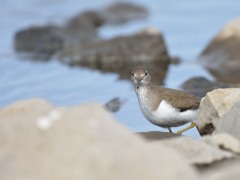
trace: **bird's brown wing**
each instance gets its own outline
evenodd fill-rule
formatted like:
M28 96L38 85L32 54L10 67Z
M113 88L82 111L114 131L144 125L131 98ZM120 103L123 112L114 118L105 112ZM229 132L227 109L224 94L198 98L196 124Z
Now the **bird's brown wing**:
M196 96L186 93L182 91L174 90L174 92L170 92L173 90L169 89L165 91L163 95L163 99L169 102L173 107L178 108L181 112L185 111L189 109L198 109L200 104L200 98Z

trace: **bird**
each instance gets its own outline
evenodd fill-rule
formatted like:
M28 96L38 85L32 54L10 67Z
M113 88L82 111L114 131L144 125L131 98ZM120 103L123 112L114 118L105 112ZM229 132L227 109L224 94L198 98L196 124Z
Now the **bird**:
M133 69L131 75L131 81L134 87L138 100L140 108L145 118L153 124L163 128L167 128L169 132L172 132L171 128L180 126L185 124L191 122L190 126L187 127L177 132L177 134L181 134L186 131L196 126L194 122L197 118L200 102L201 98L196 96L180 90L167 88L155 85L151 81L151 77L146 68L142 66L138 66Z

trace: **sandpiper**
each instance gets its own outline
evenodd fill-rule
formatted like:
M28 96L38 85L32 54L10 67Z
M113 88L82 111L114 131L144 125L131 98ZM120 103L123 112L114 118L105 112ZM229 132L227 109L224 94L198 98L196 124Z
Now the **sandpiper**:
M169 130L169 132L172 132L171 127L177 127L185 124L191 122L191 125L177 132L179 134L180 134L187 130L193 128L196 124L193 122L196 120L199 107L200 103L200 98L196 96L190 94L179 90L166 88L155 85L151 83L151 76L144 67L140 66L133 69L131 76L131 80L136 92L141 110L146 119L150 121L153 124Z

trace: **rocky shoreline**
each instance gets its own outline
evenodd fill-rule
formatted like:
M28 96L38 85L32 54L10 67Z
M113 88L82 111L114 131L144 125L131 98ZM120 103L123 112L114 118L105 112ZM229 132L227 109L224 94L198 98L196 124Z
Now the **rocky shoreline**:
M199 139L169 133L153 131L147 132L132 132L112 118L109 111L114 112L118 110L124 101L114 99L103 106L97 103L84 104L74 107L56 107L42 99L34 99L18 102L0 110L0 140L1 144L0 153L0 179L130 179L189 179L193 180L204 179L208 180L231 179L238 179L239 173L240 135L239 131L240 93L239 85L240 81L238 74L240 55L238 50L240 32L239 27L240 21L237 19L227 24L198 57L197 63L202 64L214 77L216 81L211 81L203 77L193 77L182 84L181 88L186 91L202 97L199 113L199 117L196 122L199 133L204 136ZM82 66L100 70L104 72L118 72L121 78L128 79L132 68L140 64L146 66L154 77L153 81L163 84L169 65L174 62L174 58L169 55L163 35L160 31L153 28L146 28L132 35L117 37L106 40L99 37L98 32L99 27L109 24L119 24L149 16L147 10L143 7L126 3L120 3L102 9L83 12L72 18L63 26L51 25L28 27L17 32L14 38L14 47L17 52L24 52L31 53L31 60L48 60L54 58L70 66Z
M1 144L0 153L0 162L1 166L0 179L112 179L179 179L177 178L194 180L203 179L211 180L218 179L235 179L239 177L239 171L236 170L240 163L239 159L240 149L240 136L238 119L240 110L239 99L235 101L227 101L223 99L233 99L240 91L239 89L218 89L208 93L201 103L200 113L201 115L197 122L200 133L205 126L202 124L208 125L210 120L215 119L212 123L213 131L208 131L208 135L204 136L198 140L190 137L163 132L145 132L133 133L113 119L103 106L97 103L89 103L74 107L56 107L41 99L35 99L17 102L5 108L0 110L0 140ZM209 103L223 96L222 105L216 106L220 109L209 108L214 103ZM208 115L208 119L200 119L204 115ZM201 108L207 104L208 108ZM216 116L216 112L222 114ZM225 169L220 172L219 169Z
M53 58L61 62L70 66L82 66L94 69L98 69L104 72L115 72L119 74L121 78L128 79L132 68L138 65L143 65L150 69L153 76L157 78L153 80L161 84L163 84L168 68L171 63L181 63L180 58L171 57L169 53L164 39L164 35L160 30L153 28L147 28L140 30L132 35L115 37L107 40L99 36L99 28L110 24L121 26L121 24L127 23L139 19L147 18L149 14L146 8L130 3L116 3L106 7L94 10L90 10L82 12L68 20L63 26L59 26L52 24L48 25L27 27L17 32L14 37L14 48L17 52L26 53L31 60L47 61ZM214 89L219 88L234 87L239 86L240 80L238 74L240 55L238 49L240 32L238 27L240 21L237 19L229 23L222 29L197 58L196 62L200 64L210 72L216 80L216 82L208 82L209 80L197 77L192 77L196 79L191 79L182 85L182 89L203 97L208 92ZM198 82L205 87L199 87L194 87ZM190 83L191 81L196 83Z

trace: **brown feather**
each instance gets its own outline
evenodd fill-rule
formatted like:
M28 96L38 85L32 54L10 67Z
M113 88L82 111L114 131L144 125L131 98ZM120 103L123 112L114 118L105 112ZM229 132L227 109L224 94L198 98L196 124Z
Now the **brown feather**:
M187 110L190 109L195 110L193 109L198 109L200 104L200 98L196 96L190 94L179 90L172 89L160 87L158 86L150 85L148 88L148 89L150 93L149 94L151 101L151 107L153 107L153 110L156 110L163 99L164 100L168 102L174 107L178 109L182 112Z

